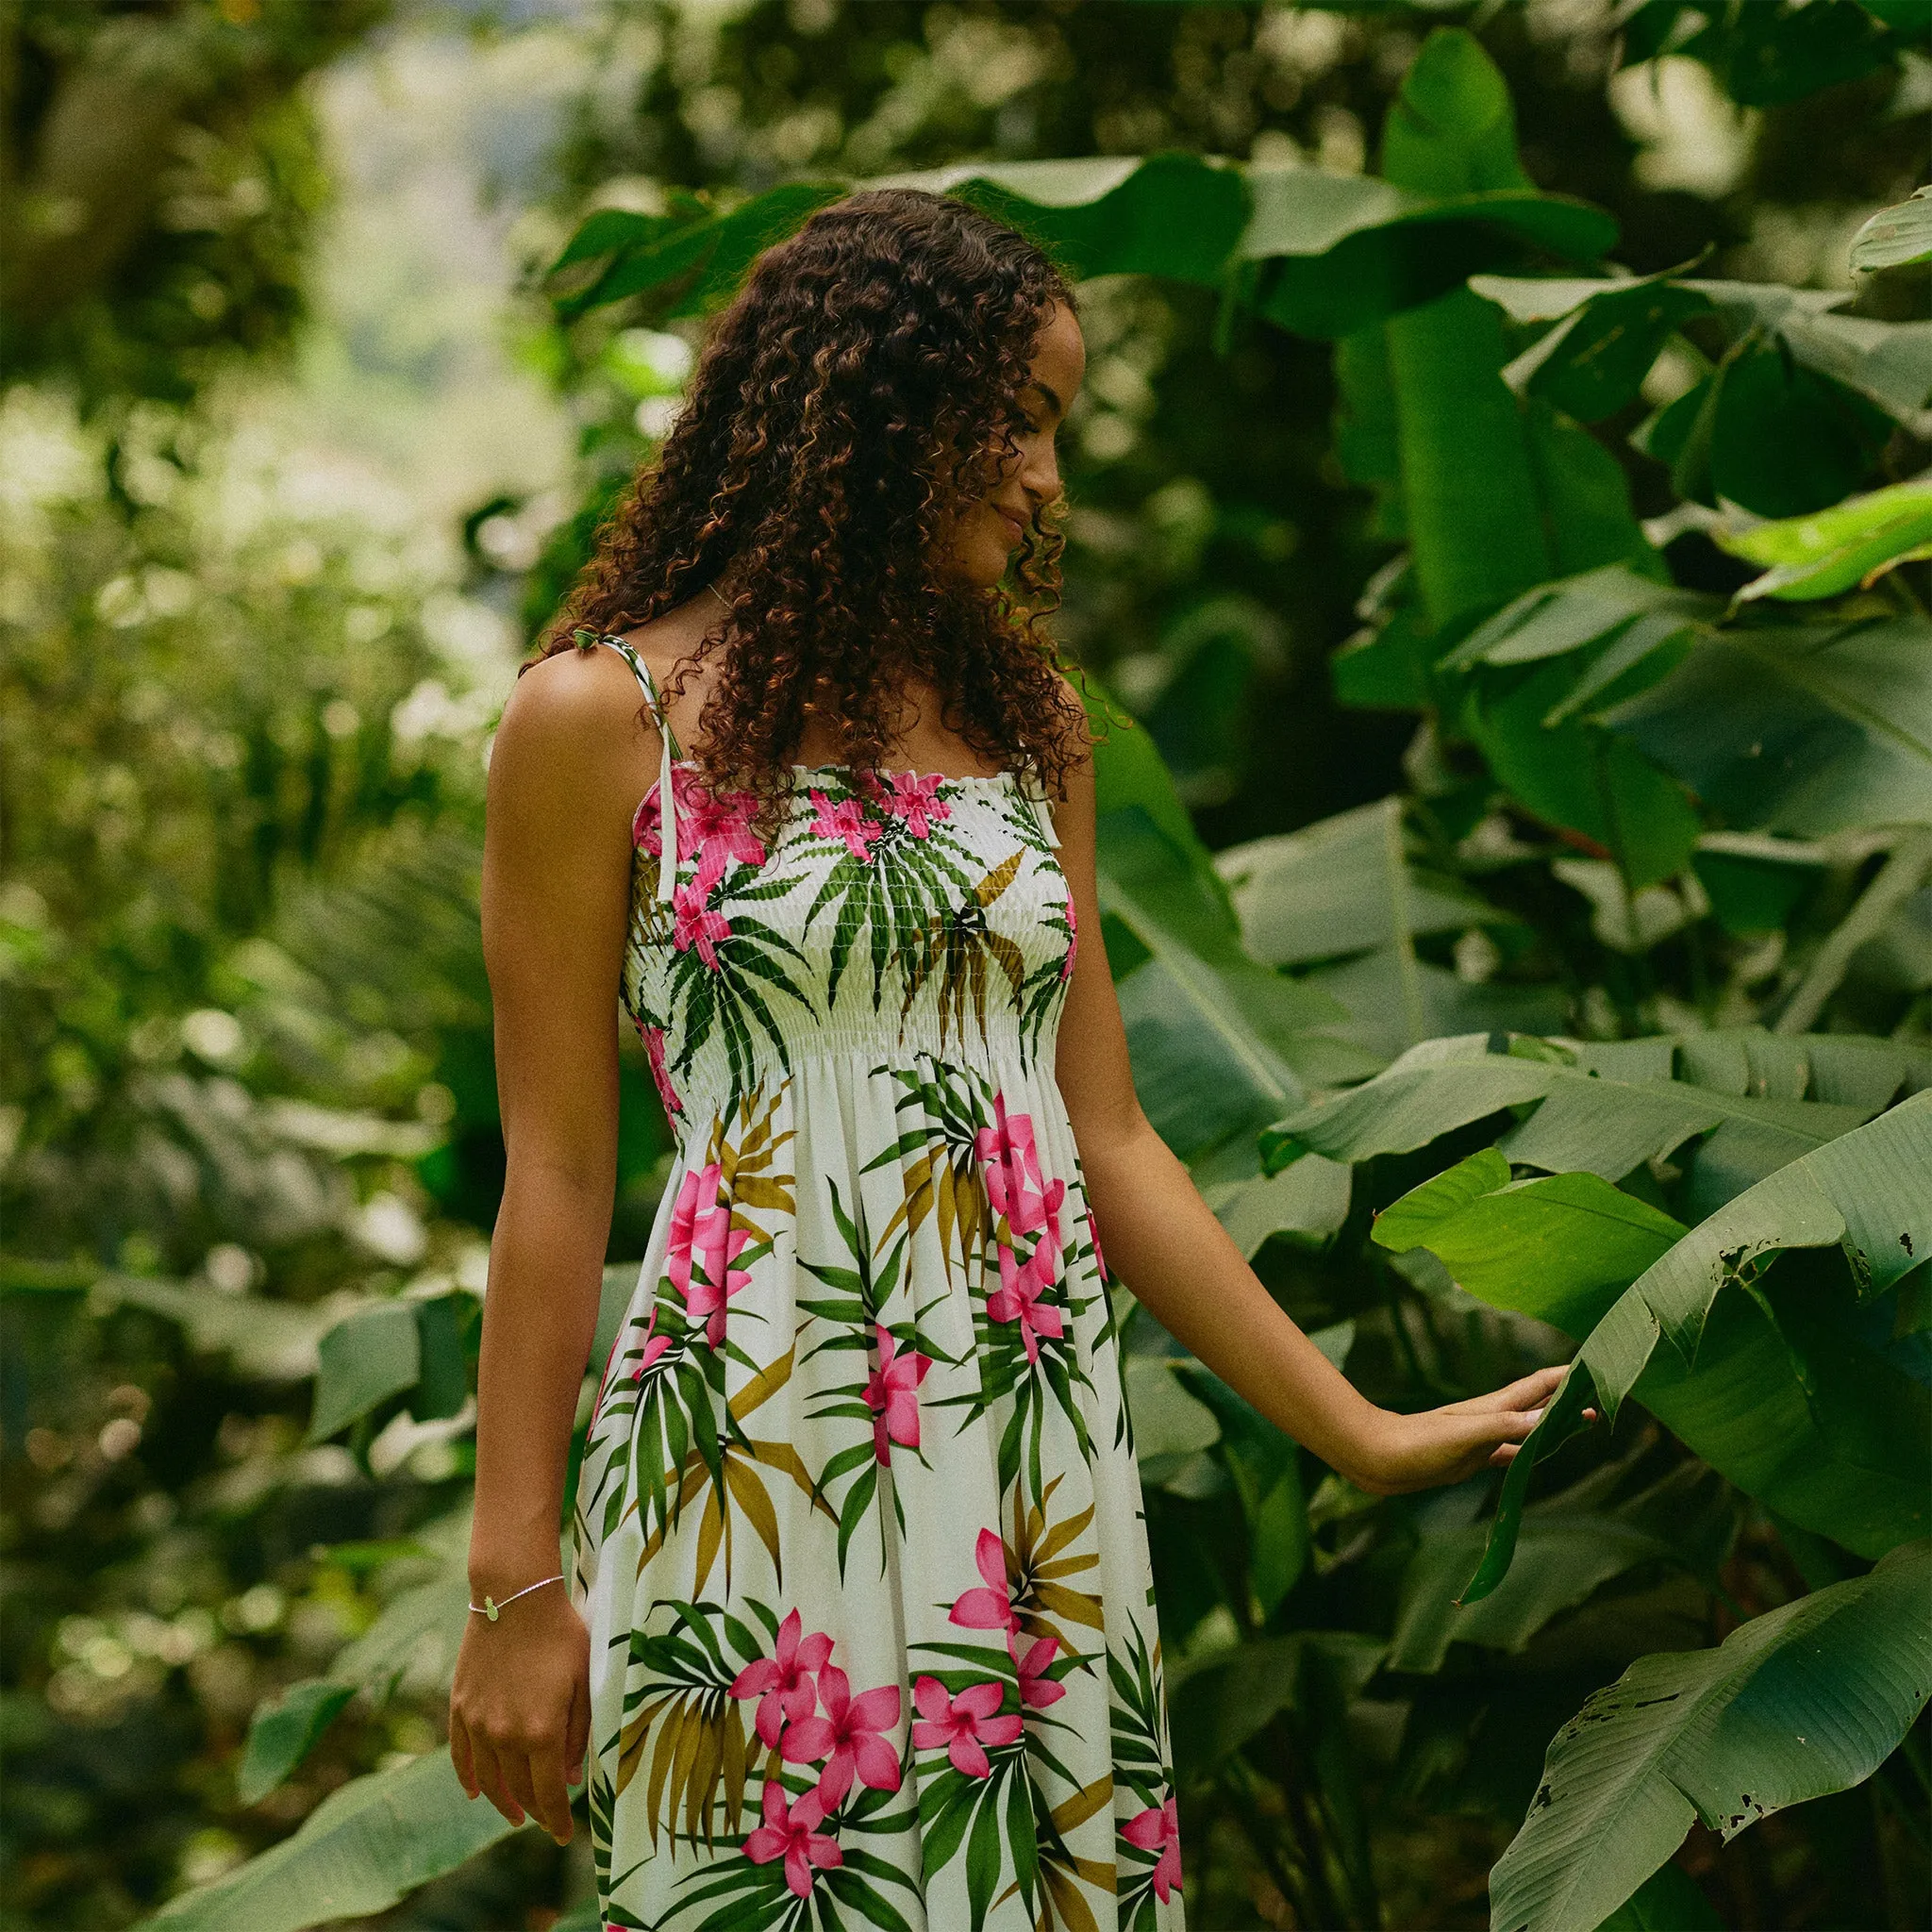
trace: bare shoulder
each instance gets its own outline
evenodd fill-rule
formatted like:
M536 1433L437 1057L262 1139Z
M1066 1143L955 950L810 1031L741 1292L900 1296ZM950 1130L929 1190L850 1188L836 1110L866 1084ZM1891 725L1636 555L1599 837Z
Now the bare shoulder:
M549 793L569 790L582 807L608 791L615 803L647 784L658 747L658 734L637 681L622 655L610 648L558 651L525 667L507 700L491 750L491 791L500 795L507 785L521 792Z

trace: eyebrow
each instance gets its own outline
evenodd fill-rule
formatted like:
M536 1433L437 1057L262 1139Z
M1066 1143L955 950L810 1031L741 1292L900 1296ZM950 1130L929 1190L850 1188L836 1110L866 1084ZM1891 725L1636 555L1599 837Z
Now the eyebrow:
M1057 415L1063 416L1065 412L1065 406L1056 391L1047 384L1037 379L1032 380L1031 386L1044 395L1054 409Z

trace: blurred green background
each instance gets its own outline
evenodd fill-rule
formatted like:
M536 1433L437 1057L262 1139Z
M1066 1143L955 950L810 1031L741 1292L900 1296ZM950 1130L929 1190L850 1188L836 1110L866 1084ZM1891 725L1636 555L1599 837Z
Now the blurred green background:
M1470 27L1505 82L1528 180L1609 212L1624 270L1842 293L1874 325L1925 321L1924 270L1854 271L1853 238L1924 175L1932 63L1911 8L1530 4L1182 5L1170 0L7 0L0 260L0 1445L7 1491L0 1522L0 1900L22 1932L127 1925L288 1836L334 1790L440 1751L448 1657L438 1631L471 1466L469 1378L502 1163L475 901L487 739L522 653L567 587L595 518L673 420L700 323L652 300L579 302L547 271L588 214L665 215L678 188L721 209L796 177L1178 150L1350 180L1376 168L1385 116L1433 28ZM1385 641L1417 607L1395 562L1421 512L1399 502L1359 350L1267 320L1244 290L1109 273L1080 287L1090 367L1061 458L1072 506L1059 633L1173 775L1116 776L1203 877L1223 880L1262 969L1340 1002L1295 1072L1309 1091L1359 1078L1424 1035L1506 1030L1601 1041L1777 1023L1924 1043L1932 1019L1932 891L1872 826L1924 819L1924 667L1829 728L1903 740L1917 776L1857 822L1690 815L1683 852L1652 874L1510 773L1502 740ZM1864 1566L1807 1530L1781 1530L1641 1417L1623 1471L1708 1541L1707 1562L1582 1585L1549 1654L1364 1695L1417 1547L1471 1523L1485 1491L1388 1508L1252 1450L1207 1381L1159 1376L1148 1489L1171 1674L1241 1639L1322 1628L1261 1735L1187 1715L1190 1911L1198 1925L1474 1926L1555 1724L1642 1650L1689 1647ZM1564 1352L1559 1335L1365 1260L1366 1214L1478 1142L1395 1155L1329 1222L1247 1196L1263 1276L1383 1402L1445 1401ZM1726 1925L1796 1927L1926 1924L1924 1725L1874 1783L1724 1844L1699 1824L1679 1862ZM1663 579L1716 610L1758 572L1711 535L1743 485L1690 478L1680 443L1641 453L1627 437L1732 356L1692 328L1660 346L1593 425ZM358 1924L546 1929L589 1895L588 1846L514 1833ZM1747 506L1774 517L1911 479L1927 462L1927 415L1838 387L1792 491ZM626 1038L614 1278L641 1253L670 1153L637 1041ZM361 1689L291 1774L248 1803L250 1720L289 1686L346 1670ZM311 1407L324 1336L373 1307L407 1308L407 1374L359 1383L332 1426ZM1210 1187L1257 1186L1254 1133L1280 1106L1187 1151ZM1923 621L1926 565L1915 556L1866 591L1857 621ZM1254 879L1274 865L1332 892L1267 928ZM423 1615L351 1669L341 1659L413 1588ZM1416 919L1377 912L1389 839ZM1642 746L1705 799L1657 726ZM1117 977L1150 957L1108 926ZM1630 1186L1678 1209L1674 1172Z

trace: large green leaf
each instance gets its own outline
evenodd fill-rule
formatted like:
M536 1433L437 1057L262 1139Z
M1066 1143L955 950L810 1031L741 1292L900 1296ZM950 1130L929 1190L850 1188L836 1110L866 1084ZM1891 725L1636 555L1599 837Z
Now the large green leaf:
M1341 1226L1350 1208L1352 1174L1347 1166L1310 1155L1279 1174L1209 1184L1203 1191L1218 1218L1250 1260L1271 1238L1287 1234L1311 1245L1324 1241Z
M1869 1307L1857 1307L1843 1265L1831 1255L1806 1251L1784 1256L1747 1289L1720 1292L1700 1333L1694 1366L1671 1348L1654 1350L1631 1394L1730 1482L1789 1521L1871 1557L1927 1529L1932 1485L1932 1396L1924 1383L1924 1357L1891 1338L1900 1317L1898 1291Z
M1512 1183L1505 1155L1490 1147L1410 1191L1376 1217L1373 1239L1396 1254L1424 1246L1436 1256L1462 1287L1492 1305L1533 1315L1579 1338L1589 1333L1617 1295L1686 1234L1682 1223L1587 1172L1559 1173L1539 1180Z
M1707 299L1674 282L1668 272L1650 276L1612 281L1513 281L1505 277L1474 276L1469 286L1487 299L1499 301L1518 321L1557 323L1504 369L1505 379L1517 393L1539 396L1581 423L1595 423L1613 413L1635 397L1664 344L1687 318L1708 310Z
M1608 667L1611 675L1623 675L1645 657L1698 623L1715 620L1721 608L1720 600L1679 590L1663 578L1660 563L1641 570L1621 562L1536 586L1470 632L1441 662L1451 669L1526 664L1574 653L1591 645L1615 646Z
M1391 797L1299 830L1226 849L1215 857L1215 869L1229 888L1245 944L1255 957L1277 967L1360 956L1305 976L1301 983L1331 994L1350 1014L1335 1033L1375 1054L1396 1053L1430 1035L1482 1027L1555 1027L1565 1018L1565 1001L1554 989L1474 986L1415 957L1415 935L1518 922L1453 880L1429 874L1407 859L1399 797Z
M550 270L551 275L602 258L603 269L582 288L557 299L558 313L567 321L596 308L649 291L653 315L659 320L703 314L729 298L755 256L795 230L813 213L847 192L845 185L832 181L782 184L722 212L704 195L676 191L666 215L649 216L614 209L599 210L579 226Z
M1350 1021L1332 1029L1335 1035L1384 1058L1392 1058L1422 1039L1480 1031L1552 1033L1560 1029L1569 1016L1569 998L1561 987L1548 983L1516 983L1500 980L1466 981L1450 969L1407 956L1393 942L1348 960L1318 966L1302 975L1302 983L1329 994L1349 1010Z
M1441 1670L1455 1641L1514 1654L1525 1650L1547 1625L1633 1569L1686 1572L1711 1582L1735 1542L1740 1514L1733 1490L1698 1461L1682 1460L1650 1485L1618 1499L1641 1446L1630 1457L1601 1463L1567 1489L1527 1507L1521 1534L1525 1555L1493 1593L1460 1605L1455 1596L1479 1555L1486 1525L1474 1521L1426 1529L1405 1570L1387 1664L1392 1670L1429 1674Z
M1261 314L1301 333L1333 337L1441 294L1478 270L1514 266L1541 252L1588 262L1614 244L1617 225L1604 210L1568 197L1540 194L1518 174L1508 187L1411 192L1373 177L1339 175L1312 168L1250 167L1181 152L1014 162L976 161L861 179L787 183L721 210L706 196L678 192L662 216L604 209L586 219L551 268L553 277L574 270L588 279L558 301L564 316L641 295L659 318L702 314L730 295L757 252L794 231L817 209L857 189L904 185L956 195L1039 240L1077 277L1132 272L1216 286L1249 262L1264 265L1253 296Z
M1078 279L1099 275L1143 274L1211 286L1221 282L1249 224L1251 196L1244 168L1181 151L1141 157L1112 157L995 163L966 161L932 170L876 176L855 187L914 187L964 199L1041 242Z
M1142 836L1143 821L1150 821L1173 851L1161 870L1168 875L1161 896L1165 916L1193 943L1218 943L1238 940L1240 929L1233 905L1150 734L1122 714L1094 680L1089 679L1088 708L1095 733L1093 748L1099 864L1105 869L1117 833L1128 847ZM1132 865L1130 852L1121 862Z
M1920 188L1903 204L1882 209L1866 221L1853 239L1850 253L1850 264L1856 271L1866 272L1923 264L1932 259L1932 188Z
M1692 1137L1708 1136L1694 1155L1693 1190L1718 1199L1867 1120L1914 1072L1909 1051L1887 1042L1819 1046L1823 1075L1809 1056L1810 1038L1775 1041L1759 1028L1707 1036L1661 1036L1628 1042L1550 1042L1474 1034L1425 1041L1357 1089L1320 1100L1278 1122L1262 1137L1264 1165L1279 1169L1307 1151L1352 1162L1381 1154L1407 1152L1499 1109L1534 1107L1497 1143L1509 1161L1556 1173L1582 1169L1615 1182L1650 1158L1668 1158ZM1857 1087L1839 1070L1855 1057L1870 1078Z
M1686 784L1732 827L1819 838L1864 826L1932 823L1932 622L1913 616L1832 626L1742 625L1697 641L1684 660L1654 686L1604 712L1604 724Z
M1616 242L1616 224L1601 210L1571 198L1536 193L1516 156L1512 106L1501 76L1474 37L1458 28L1433 31L1406 77L1384 131L1384 180L1357 176L1310 180L1311 170L1254 171L1256 209L1242 250L1246 255L1281 257L1259 294L1260 311L1301 334L1343 337L1378 318L1433 300L1481 268L1538 250L1581 263L1598 258Z
M1641 1657L1616 1683L1594 1694L1557 1736L1524 1825L1491 1875L1494 1932L1591 1932L1668 1858L1697 1818L1726 1840L1776 1809L1859 1784L1891 1753L1932 1692L1932 1622L1924 1613L1932 1580L1932 1540L1900 1546L1867 1575L1830 1587L1742 1624L1714 1650Z
M1740 338L1754 329L1774 334L1795 361L1857 393L1908 426L1923 430L1922 413L1932 401L1932 322L1890 323L1835 312L1854 298L1852 290L1802 290L1785 285L1691 279L1682 285L1707 299L1727 326Z
M1702 1222L1645 1269L1591 1329L1555 1396L1507 1468L1483 1561L1463 1595L1467 1602L1488 1593L1508 1569L1532 1467L1582 1425L1583 1406L1593 1398L1609 1421L1633 1389L1688 1441L1705 1433L1701 1454L1742 1487L1777 1488L1778 1507L1866 1556L1924 1531L1932 1513L1932 1416L1923 1388L1900 1373L1880 1388L1882 1361L1866 1349L1862 1366L1830 1358L1830 1350L1853 1338L1848 1326L1817 1322L1818 1291L1807 1302L1805 1271L1797 1271L1796 1292L1775 1294L1757 1278L1785 1250L1842 1248L1861 1298L1887 1292L1932 1250L1932 1092L1919 1092L1866 1124L1780 1168ZM1842 1447L1842 1468L1864 1470L1856 1489L1814 1480L1817 1451ZM1769 1397L1779 1381L1797 1389L1782 1408ZM1657 1342L1668 1335L1673 1351L1659 1357ZM1702 1346L1707 1338L1720 1343L1710 1360ZM1778 1349L1786 1351L1784 1375L1776 1374ZM1714 1308L1728 1325L1720 1337Z
M1097 871L1109 962L1117 984L1138 1088L1150 1119L1175 1150L1191 1160L1237 1144L1251 1150L1250 1135L1269 1119L1274 1094L1300 1096L1307 1082L1358 1077L1381 1062L1324 1030L1345 1023L1347 1012L1324 993L1299 986L1262 966L1244 949L1231 900L1146 731L1106 722L1108 702L1096 687L1088 698L1096 724Z
M274 1701L257 1709L251 1722L242 1764L237 1774L237 1795L243 1805L254 1805L283 1782L319 1740L356 1692L357 1686L326 1678L299 1680Z
M1517 1653L1554 1617L1583 1603L1604 1584L1640 1564L1674 1561L1674 1544L1654 1530L1599 1511L1571 1510L1526 1517L1518 1541L1522 1559L1493 1593L1466 1607L1458 1607L1454 1596L1480 1556L1485 1526L1476 1523L1426 1539L1407 1572L1387 1664L1392 1670L1430 1674L1441 1668L1453 1641Z
M1398 800L1390 799L1355 808L1288 834L1271 836L1224 849L1212 862L1230 891L1245 944L1256 958L1270 965L1300 965L1383 946L1411 935L1520 923L1514 915L1493 907L1456 880L1427 874L1407 858Z
M1508 353L1496 309L1464 289L1391 318L1386 325L1391 368L1398 407L1398 436L1405 517L1424 609L1439 627L1466 610L1498 605L1551 578L1650 555L1630 508L1623 473L1607 451L1537 398L1516 398L1501 377ZM1486 482L1481 491L1468 489L1469 475L1479 471Z
M374 1303L340 1322L322 1336L312 1411L307 1441L322 1442L393 1395L416 1387L422 1366L420 1331L414 1307L405 1300Z
M1188 1456L1219 1441L1222 1431L1212 1410L1190 1393L1174 1374L1174 1363L1165 1357L1136 1354L1127 1357L1124 1372L1137 1455L1143 1465L1159 1457Z
M1924 475L1851 499L1807 517L1757 524L1742 529L1717 527L1710 533L1724 550L1770 568L1736 593L1740 602L1767 596L1787 601L1807 601L1837 595L1871 582L1900 563L1932 556L1932 475Z
M1750 1291L1718 1296L1695 1342L1693 1367L1676 1348L1654 1351L1633 1391L1676 1436L1735 1485L1796 1522L1824 1530L1849 1546L1874 1554L1924 1529L1932 1480L1932 1399L1890 1341L1896 1309L1855 1307L1850 1288L1824 1257L1789 1257L1760 1281L1745 1257ZM1413 1191L1378 1218L1374 1238L1395 1251L1428 1248L1463 1288L1493 1305L1536 1316L1582 1338L1595 1330L1631 1283L1654 1268L1684 1235L1678 1223L1587 1174L1510 1185L1502 1155L1490 1148Z
M296 1932L337 1920L380 1913L417 1887L443 1874L509 1833L510 1824L484 1798L470 1800L458 1781L447 1750L438 1750L349 1782L325 1799L292 1836L217 1880L179 1896L143 1924L143 1932Z
M1439 628L1466 609L1501 603L1544 579L1646 552L1612 458L1540 403L1513 396L1500 374L1509 358L1497 309L1462 288L1391 317L1386 329L1404 511L1424 611ZM1477 42L1459 29L1432 32L1406 76L1384 127L1384 173L1396 188L1431 196L1517 192L1524 184L1506 85ZM1479 470L1484 489L1468 490L1468 476Z
M1478 691L1469 711L1469 729L1501 785L1534 817L1582 835L1607 854L1632 893L1677 874L1690 862L1702 824L1681 781L1625 737L1607 731L1594 722L1561 715L1576 680L1571 665L1558 661L1539 665L1513 681L1513 689Z
M1308 1081L1359 1076L1380 1061L1320 1030L1346 1020L1345 1011L1325 994L1273 973L1244 952L1212 869L1199 868L1158 827L1141 806L1106 814L1099 826L1099 889L1108 942L1139 1090L1150 1120L1183 1158L1194 1158L1263 1126L1281 1104L1296 1105Z
M1546 398L1580 420L1596 421L1635 399L1659 351L1680 325L1693 316L1714 316L1735 346L1754 332L1803 368L1841 385L1914 427L1932 395L1928 358L1932 324L1884 322L1835 313L1853 297L1849 290L1815 291L1779 285L1694 279L1669 272L1642 278L1591 279L1477 275L1470 287L1523 325L1553 325L1505 372L1514 389ZM1778 408L1781 400L1758 386L1753 400ZM1789 435L1791 424L1781 419L1769 425L1773 436ZM1694 416L1700 404L1692 402L1684 413ZM1795 391L1801 405L1810 391Z
M1784 332L1757 326L1737 341L1707 377L1640 427L1632 440L1646 454L1669 467L1673 486L1681 497L1708 505L1730 502L1767 518L1795 515L1825 508L1871 479L1893 428L1892 412L1838 378L1797 358Z

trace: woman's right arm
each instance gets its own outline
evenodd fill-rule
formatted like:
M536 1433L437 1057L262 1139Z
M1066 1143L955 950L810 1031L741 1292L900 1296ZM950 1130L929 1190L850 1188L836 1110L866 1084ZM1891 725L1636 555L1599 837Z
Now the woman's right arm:
M630 814L657 752L647 725L629 730L612 671L634 694L629 674L613 652L561 653L529 668L511 691L491 748L481 887L482 935L493 1012L496 1079L508 1164L491 1243L478 1377L475 1507L469 1557L472 1601L504 1597L562 1569L559 1531L568 1445L596 1317L616 1180L618 991L629 907ZM516 1825L532 1815L561 1843L572 1835L568 1783L580 1781L589 1731L589 1637L563 1584L529 1591L492 1622L470 1615L456 1668L449 1708L451 1757L469 1796L485 1795Z

